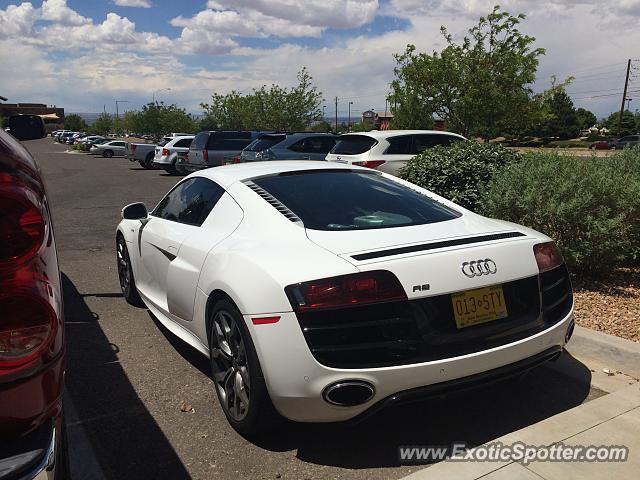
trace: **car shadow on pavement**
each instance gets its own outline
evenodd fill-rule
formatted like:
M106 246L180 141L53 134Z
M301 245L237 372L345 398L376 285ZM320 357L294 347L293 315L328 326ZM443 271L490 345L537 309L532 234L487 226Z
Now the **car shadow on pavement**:
M91 311L71 280L63 273L62 278L65 307L67 354L66 389L65 398L72 474L79 479L130 479L153 478L190 479L189 475L169 442L138 396L118 360L118 347L109 342L99 323L99 317Z

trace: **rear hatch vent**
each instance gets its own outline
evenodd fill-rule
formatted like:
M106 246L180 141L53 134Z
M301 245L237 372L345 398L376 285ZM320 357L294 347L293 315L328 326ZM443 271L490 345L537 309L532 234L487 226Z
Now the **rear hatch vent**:
M301 219L292 211L283 204L276 198L268 192L256 184L251 181L246 181L245 184L246 185L260 196L277 210L290 221L296 223L302 224Z

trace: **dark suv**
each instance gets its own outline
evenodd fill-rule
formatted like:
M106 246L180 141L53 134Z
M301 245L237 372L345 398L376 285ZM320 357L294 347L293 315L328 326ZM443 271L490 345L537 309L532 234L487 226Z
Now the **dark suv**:
M13 137L0 129L0 479L63 479L67 474L67 458L65 452L62 399L64 379L64 327L62 290L49 203L39 168L30 154L16 139L26 140L44 137L46 133L41 117L27 115L10 117L10 130Z
M220 166L233 161L234 157L239 157L242 150L260 135L266 132L248 131L205 131L197 134L191 143L188 154L187 161L183 164L183 168L187 171L193 171L211 167Z

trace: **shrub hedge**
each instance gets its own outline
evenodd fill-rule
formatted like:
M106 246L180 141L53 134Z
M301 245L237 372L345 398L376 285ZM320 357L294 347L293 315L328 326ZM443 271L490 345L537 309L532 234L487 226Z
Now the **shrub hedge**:
M440 146L426 150L409 161L406 166L402 168L399 174L401 178L428 189L467 208L474 210L478 209L483 187L506 165L522 159L520 154L498 144L482 143L467 141L455 143L448 147Z
M637 265L640 258L640 148L628 149L609 157L576 157L551 153L527 153L521 161L510 164L494 177L483 192L481 209L484 214L522 224L543 232L553 238L561 249L572 273L582 276L603 276L620 266Z

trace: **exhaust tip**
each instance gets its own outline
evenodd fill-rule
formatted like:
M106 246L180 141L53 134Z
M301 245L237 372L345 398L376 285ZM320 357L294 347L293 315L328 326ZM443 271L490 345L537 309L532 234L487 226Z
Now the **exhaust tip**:
M346 381L337 382L326 387L323 392L323 396L324 400L333 405L342 406L355 406L363 404L372 399L375 393L374 387L367 382L356 380L348 380Z
M565 336L565 343L567 343L571 338L573 334L575 326L575 322L573 319L567 329Z

